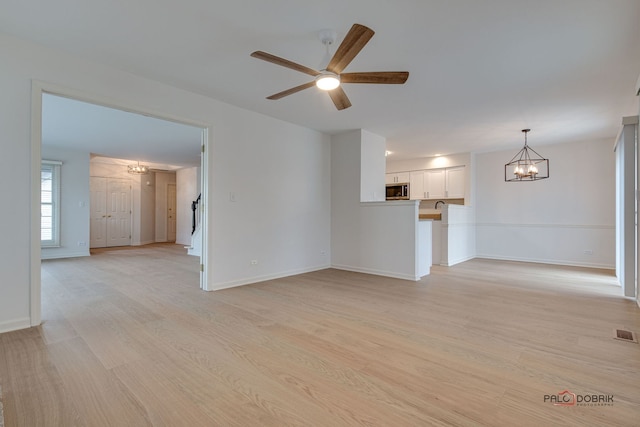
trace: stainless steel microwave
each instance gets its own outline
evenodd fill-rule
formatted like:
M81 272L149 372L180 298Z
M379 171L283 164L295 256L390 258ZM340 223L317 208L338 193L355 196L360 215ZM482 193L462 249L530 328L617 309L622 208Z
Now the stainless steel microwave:
M396 183L392 184L386 184L386 200L409 200L409 183Z

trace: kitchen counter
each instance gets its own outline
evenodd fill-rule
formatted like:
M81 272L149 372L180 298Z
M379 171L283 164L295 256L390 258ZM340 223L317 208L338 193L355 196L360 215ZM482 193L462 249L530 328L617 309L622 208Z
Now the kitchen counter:
M441 213L422 213L420 214L419 215L419 220L441 220Z

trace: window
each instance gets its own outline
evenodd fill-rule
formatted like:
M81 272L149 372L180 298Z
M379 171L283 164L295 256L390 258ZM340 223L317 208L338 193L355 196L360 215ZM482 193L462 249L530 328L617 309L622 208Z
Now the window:
M60 242L59 224L60 216L60 167L62 163L58 161L43 160L41 164L41 247L60 247Z

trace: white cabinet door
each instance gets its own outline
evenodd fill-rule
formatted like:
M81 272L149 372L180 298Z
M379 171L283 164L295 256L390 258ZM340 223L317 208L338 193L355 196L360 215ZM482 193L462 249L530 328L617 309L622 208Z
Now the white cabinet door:
M409 183L410 181L410 172L399 172L397 173L387 173L385 176L385 183L388 184L405 183Z
M434 170L425 170L425 183L426 199L438 199L445 198L445 169L438 169Z
M426 192L424 184L424 175L425 171L415 171L410 173L410 199L417 200L426 199Z
M398 183L409 183L410 181L410 172L400 172L395 175L397 175Z
M457 167L455 168L450 168L446 169L446 198L465 198L465 172L464 167Z

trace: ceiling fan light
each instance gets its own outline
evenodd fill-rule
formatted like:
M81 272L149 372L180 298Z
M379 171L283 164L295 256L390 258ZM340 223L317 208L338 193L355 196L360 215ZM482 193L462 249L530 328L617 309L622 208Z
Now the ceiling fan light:
M339 75L324 70L321 74L316 77L315 82L316 86L320 89L325 91L329 91L337 88L340 84L340 79Z

